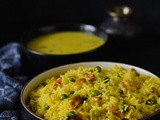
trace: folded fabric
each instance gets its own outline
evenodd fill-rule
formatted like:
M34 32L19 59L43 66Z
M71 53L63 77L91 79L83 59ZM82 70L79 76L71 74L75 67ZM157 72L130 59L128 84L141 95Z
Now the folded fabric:
M20 45L16 43L11 43L7 45L2 48L1 47L0 54L0 70L7 73L11 74L13 73L15 74L20 72L21 68L21 54L22 50Z
M23 84L27 82L27 77L25 76L19 76L21 75L21 71L22 65L21 63L22 49L19 43L10 43L0 49L0 120L15 120L20 119L19 115L20 97L20 92L23 87Z

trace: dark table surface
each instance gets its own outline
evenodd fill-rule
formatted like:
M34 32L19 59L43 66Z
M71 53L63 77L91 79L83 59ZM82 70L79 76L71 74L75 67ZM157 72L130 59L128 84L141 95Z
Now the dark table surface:
M160 42L160 36L159 38L160 31L155 27L151 28L146 28L144 27L141 32L133 37L129 38L126 38L118 36L110 36L109 34L108 41L103 49L101 49L97 51L95 51L96 53L94 57L86 59L88 60L86 61L111 61L125 63L141 67L152 72L158 76L160 76L160 61L159 63L160 57L160 46L159 48ZM2 29L1 30L1 40L2 40L0 45L2 46L10 42L19 42L24 33L28 32L30 30L26 27L20 26L19 27L13 26L9 26Z

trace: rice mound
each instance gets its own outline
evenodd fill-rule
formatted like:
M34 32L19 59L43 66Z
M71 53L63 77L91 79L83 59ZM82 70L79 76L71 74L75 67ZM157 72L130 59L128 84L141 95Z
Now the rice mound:
M52 77L46 80L42 83L35 89L31 91L28 98L26 103L30 110L39 116L47 120L123 120L121 119L130 120L138 120L143 118L157 111L160 107L160 82L159 78L156 78L142 74L138 74L134 68L127 70L120 66L115 65L113 68L104 69L104 68L98 66L87 68L81 66L77 69L70 70L63 74L58 77Z

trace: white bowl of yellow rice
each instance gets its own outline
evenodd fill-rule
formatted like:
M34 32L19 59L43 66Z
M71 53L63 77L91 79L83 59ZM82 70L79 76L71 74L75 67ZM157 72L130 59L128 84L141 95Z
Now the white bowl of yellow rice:
M137 120L144 119L142 120L151 119L159 113L160 105L160 81L158 77L152 73L148 71L138 67L121 63L109 62L81 62L62 66L51 69L44 72L33 78L23 89L21 93L21 100L22 106L25 111L25 115L22 111L22 119L29 119L64 120Z

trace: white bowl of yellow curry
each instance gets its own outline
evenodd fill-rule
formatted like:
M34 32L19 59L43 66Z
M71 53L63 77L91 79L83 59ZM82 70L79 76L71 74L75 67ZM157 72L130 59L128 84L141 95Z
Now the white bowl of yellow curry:
M90 25L86 25L82 24L83 25L74 24L76 25L58 25L40 28L32 31L25 39L25 49L27 50L26 54L27 58L30 62L30 65L27 66L36 66L33 68L37 68L39 70L43 68L49 68L60 65L74 62L78 62L90 60L93 60L94 56L93 54L99 50L100 50L100 48L104 47L107 40L107 34L103 31L99 29L98 29L94 26Z
M150 72L138 67L130 65L120 63L108 62L83 62L77 63L54 68L44 72L35 77L26 85L22 91L21 96L21 101L24 108L27 114L22 113L22 118L34 119L49 120L154 120L152 119L159 120L156 116L160 111L160 79L155 75Z

